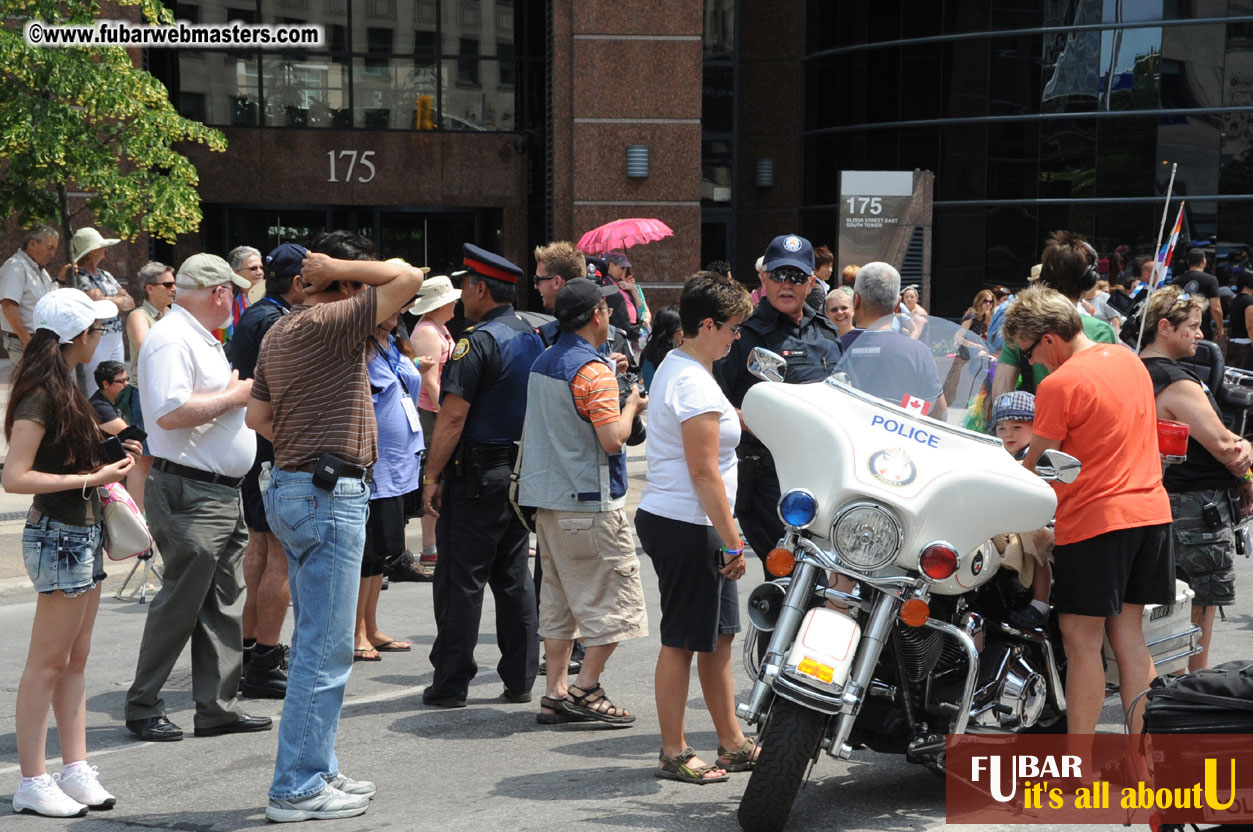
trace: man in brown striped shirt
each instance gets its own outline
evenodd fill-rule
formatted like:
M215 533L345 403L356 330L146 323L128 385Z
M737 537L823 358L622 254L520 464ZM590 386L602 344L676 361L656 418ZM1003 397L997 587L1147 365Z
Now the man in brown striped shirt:
M375 790L372 783L350 779L339 771L334 747L345 685L351 669L354 626L369 497L368 473L376 458L377 432L366 366L366 343L377 325L402 309L422 285L422 272L404 264L375 262L371 242L350 232L335 231L315 239L302 266L307 305L297 306L275 323L262 342L246 422L275 445L275 465L263 496L269 524L287 552L295 631L275 769L266 816L272 822L348 817L364 813ZM326 453L338 458L338 478L315 480L315 468L324 468Z

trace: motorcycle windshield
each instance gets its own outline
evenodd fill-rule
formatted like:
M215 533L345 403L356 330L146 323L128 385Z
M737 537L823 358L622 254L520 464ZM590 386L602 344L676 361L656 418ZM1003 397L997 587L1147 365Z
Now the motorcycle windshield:
M863 330L845 350L831 378L883 401L903 408L912 414L924 416L978 432L986 432L986 405L995 366L994 356L986 341L967 328L941 318L929 317L922 319L893 315L881 319Z

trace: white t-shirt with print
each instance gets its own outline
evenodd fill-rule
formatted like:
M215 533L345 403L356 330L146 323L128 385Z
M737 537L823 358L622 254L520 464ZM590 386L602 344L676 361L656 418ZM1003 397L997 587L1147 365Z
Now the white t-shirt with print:
M737 460L735 452L741 437L741 427L736 412L710 373L696 360L678 348L668 353L655 373L650 389L647 429L647 483L644 488L639 508L657 516L705 526L712 525L701 503L688 470L681 432L682 423L701 414L715 412L719 414L718 466L730 504L734 505L737 488Z

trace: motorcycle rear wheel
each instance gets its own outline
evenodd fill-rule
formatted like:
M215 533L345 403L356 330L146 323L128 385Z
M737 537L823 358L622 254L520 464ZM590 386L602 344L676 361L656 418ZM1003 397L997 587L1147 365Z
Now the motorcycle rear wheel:
M738 808L738 820L744 832L780 832L785 825L808 765L817 754L828 716L777 697L760 736L761 751Z

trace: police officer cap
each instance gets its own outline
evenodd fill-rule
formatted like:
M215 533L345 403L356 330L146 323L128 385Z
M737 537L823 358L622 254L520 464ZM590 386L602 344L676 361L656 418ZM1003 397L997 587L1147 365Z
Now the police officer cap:
M504 258L467 242L463 247L463 262L467 269L481 276L498 280L511 284L516 284L519 278L523 277L523 272L520 268Z
M601 286L587 278L576 278L566 282L555 297L554 315L561 323L567 323L596 306L602 298L617 293L616 286Z
M812 245L807 239L794 234L776 236L768 246L764 256L764 266L766 270L772 271L778 268L791 267L799 269L807 275L814 274L814 257Z

